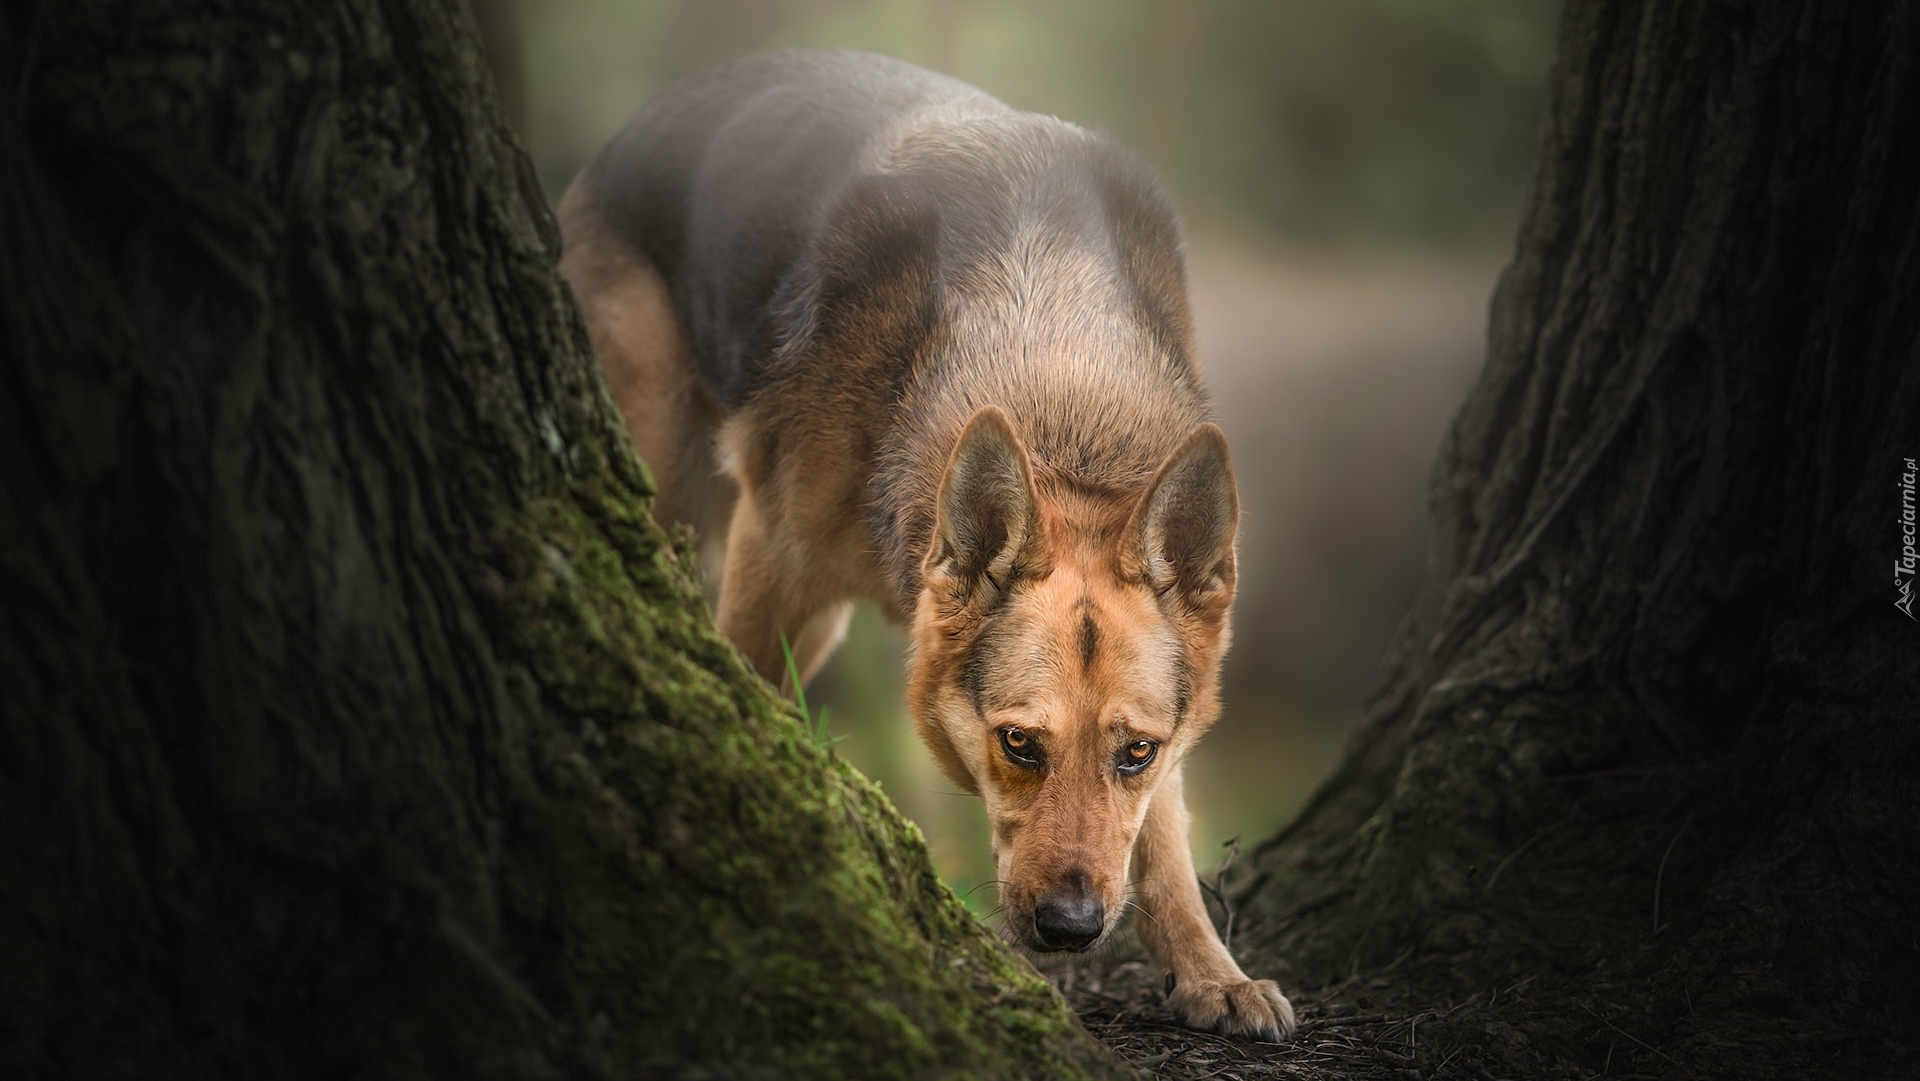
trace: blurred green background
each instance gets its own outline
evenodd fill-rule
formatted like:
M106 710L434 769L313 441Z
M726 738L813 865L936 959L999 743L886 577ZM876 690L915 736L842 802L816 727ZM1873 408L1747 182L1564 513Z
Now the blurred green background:
M1488 294L1518 221L1554 47L1558 3L1544 0L474 0L523 135L552 199L642 101L676 77L731 56L787 46L846 46L885 52L962 78L1015 105L1103 129L1142 153L1165 178L1187 223L1199 350L1234 452L1243 502L1242 579L1222 722L1188 765L1196 857L1206 867L1233 834L1254 842L1280 826L1324 775L1356 721L1385 645L1422 572L1425 474L1449 418L1478 369ZM968 891L993 877L980 807L937 773L901 705L901 635L864 610L808 697L829 707L839 752L879 783L925 829L940 871L977 909L992 909L992 890Z

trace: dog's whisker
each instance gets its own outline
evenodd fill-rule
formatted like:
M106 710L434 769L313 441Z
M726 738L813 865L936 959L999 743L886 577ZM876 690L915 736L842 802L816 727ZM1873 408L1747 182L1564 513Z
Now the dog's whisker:
M961 895L963 898L970 897L979 889L986 886L991 885L997 889L1008 884L1003 880L991 879L980 882Z

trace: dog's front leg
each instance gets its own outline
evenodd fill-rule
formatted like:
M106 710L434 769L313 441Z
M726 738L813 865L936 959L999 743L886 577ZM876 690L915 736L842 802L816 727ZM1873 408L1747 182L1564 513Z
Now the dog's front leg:
M1135 849L1142 914L1135 926L1155 965L1169 970L1172 980L1169 1002L1189 1026L1275 1041L1289 1037L1296 1026L1291 1005L1272 980L1250 980L1225 948L1206 913L1188 842L1189 828L1180 772L1176 769L1156 790Z

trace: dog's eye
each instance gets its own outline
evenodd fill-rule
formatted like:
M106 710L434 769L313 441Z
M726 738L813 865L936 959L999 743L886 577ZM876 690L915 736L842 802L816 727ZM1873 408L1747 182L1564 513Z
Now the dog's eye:
M1044 765L1044 754L1037 742L1024 730L1013 727L1000 729L999 736L1003 751L1014 764L1027 769L1038 769Z
M1159 744L1151 740L1142 739L1131 742L1125 746L1117 757L1116 768L1123 776L1135 776L1142 772L1156 757Z

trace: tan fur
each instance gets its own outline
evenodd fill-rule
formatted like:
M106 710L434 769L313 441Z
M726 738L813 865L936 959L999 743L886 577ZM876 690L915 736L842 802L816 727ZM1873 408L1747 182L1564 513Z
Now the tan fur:
M920 733L945 773L986 802L1010 935L1039 949L1041 906L1062 896L1099 901L1102 939L1131 906L1142 910L1141 941L1175 979L1172 1002L1192 1025L1276 1039L1293 1031L1293 1010L1271 981L1248 979L1220 943L1203 906L1188 846L1179 766L1219 713L1217 672L1228 645L1237 507L1224 445L1186 362L1190 349L1178 260L1141 271L1161 284L1175 340L1150 335L1129 312L1130 296L1089 252L1041 231L1021 236L999 263L942 283L951 310L916 348L945 359L939 379L895 387L892 367L923 280L871 281L844 308L825 313L777 384L725 418L692 369L659 273L608 237L578 185L560 207L567 252L560 267L583 305L610 389L660 489L656 515L726 538L717 623L763 677L785 685L780 637L790 640L804 680L838 643L854 600L870 600L910 627L909 704ZM1045 750L1044 770L1016 765L1001 742L1008 732ZM1154 744L1152 764L1132 778L1116 768L1135 742ZM932 139L964 145L964 131L904 136L894 147ZM1140 371L1173 372L1169 389L1142 389ZM872 516L882 511L894 526L876 542Z
M915 655L908 695L921 732L950 777L982 795L991 820L1002 902L1011 920L1030 919L1038 896L1079 874L1103 900L1110 930L1131 900L1145 913L1136 928L1152 957L1175 976L1172 1004L1195 1026L1278 1038L1295 1027L1291 1006L1272 981L1248 979L1222 945L1205 911L1191 857L1180 776L1181 761L1219 716L1217 674L1230 637L1226 615L1232 592L1231 552L1221 580L1164 619L1152 571L1135 547L1147 501L1137 492L1106 498L1042 484L1035 491L1044 540L1031 558L1045 569L1002 616L1025 630L1001 651L990 677L996 698L979 723L958 673L976 639L977 607L943 595L939 577L927 574L936 602L920 606L913 628ZM1056 751L1044 776L1012 766L998 750L997 732L1019 726ZM1140 737L1160 744L1155 773L1128 783L1107 766L1127 742ZM1192 679L1186 715L1171 725L1177 681L1171 658L1183 659ZM1081 654L1079 628L1090 613L1101 631L1091 664Z

